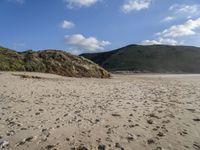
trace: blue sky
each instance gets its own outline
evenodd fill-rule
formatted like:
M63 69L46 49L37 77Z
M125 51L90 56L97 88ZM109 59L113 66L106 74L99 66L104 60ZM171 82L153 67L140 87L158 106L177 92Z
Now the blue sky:
M77 54L85 52L95 52L111 50L117 48L122 47L128 44L142 44L147 45L156 44L187 45L200 46L200 0L0 0L0 17L1 21L0 26L0 45L21 51L29 49L37 50L46 49L59 49L68 51Z

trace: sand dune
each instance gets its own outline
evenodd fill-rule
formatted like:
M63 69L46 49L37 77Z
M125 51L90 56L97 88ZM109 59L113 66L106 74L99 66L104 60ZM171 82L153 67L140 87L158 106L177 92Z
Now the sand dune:
M0 72L0 148L12 150L88 150L161 150L187 150L189 149L200 150L200 75L113 75L111 79L73 78L63 77L49 74L33 73L5 72Z

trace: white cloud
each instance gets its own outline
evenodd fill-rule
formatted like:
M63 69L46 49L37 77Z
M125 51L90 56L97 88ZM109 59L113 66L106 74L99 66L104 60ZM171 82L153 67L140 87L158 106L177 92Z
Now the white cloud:
M176 17L168 16L166 17L161 21L166 22L167 22L171 21L175 19L175 18Z
M141 43L144 45L158 45L162 44L171 45L177 45L178 43L176 40L167 38L160 38L157 40L146 40Z
M151 1L152 0L130 0L121 7L123 8L121 8L124 13L126 13L136 10L134 11L139 11L140 10L149 8Z
M73 22L66 20L64 20L61 25L62 28L65 29L69 29L74 27L75 26Z
M177 19L190 19L194 18L199 17L200 13L200 4L194 4L190 5L182 4L175 4L169 7L169 16L165 17L162 21L163 22L167 22Z
M108 41L100 41L98 40L94 37L89 37L87 38L85 37L81 34L76 34L72 35L66 35L65 38L65 43L68 44L69 44L76 47L80 49L85 49L83 50L94 52L100 50L104 50L104 47L110 44L110 42Z
M174 4L176 5L172 5L169 9L169 15L165 17L162 21L163 22L168 22L177 19L186 19L186 21L185 22L181 24L173 25L156 34L157 36L157 38L152 40L146 40L141 43L145 45L159 44L176 45L186 43L183 41L187 41L193 37L197 37L198 35L198 30L196 29L200 28L200 16L199 18L200 12L200 5L198 4L189 5L181 4Z
M169 9L170 11L174 11L176 13L183 14L181 13L194 14L199 14L200 12L200 5L196 4L191 5L181 4L174 4L176 5L172 5Z
M84 53L84 51L79 49L75 47L69 47L68 50L70 53L76 55L81 55L79 54Z
M88 7L95 4L95 3L99 1L100 0L65 0L63 1L67 3L67 7L69 8L80 7Z
M191 19L186 22L186 23L178 25L174 25L169 28L164 30L164 31L157 33L157 35L165 37L172 37L172 38L185 36L194 35L196 34L195 29L200 28L200 18L199 18L195 20L193 20Z

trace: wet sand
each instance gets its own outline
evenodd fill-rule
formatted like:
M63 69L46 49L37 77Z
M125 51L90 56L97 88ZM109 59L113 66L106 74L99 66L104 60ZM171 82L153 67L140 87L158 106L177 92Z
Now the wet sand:
M74 78L64 77L49 74L33 73L5 72L0 72L0 148L12 150L89 150L186 150L200 150L200 75L123 75L113 75L111 79ZM25 77L20 75L25 73Z

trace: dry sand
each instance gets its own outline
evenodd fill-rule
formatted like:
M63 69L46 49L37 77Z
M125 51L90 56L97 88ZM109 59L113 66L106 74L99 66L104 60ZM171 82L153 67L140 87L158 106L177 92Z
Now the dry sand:
M83 150L155 150L186 150L191 149L200 150L200 75L115 75L110 79L69 78L48 74L34 73L0 72L0 147L6 147L3 149L18 150L74 150L78 149ZM20 77L19 74L26 74L27 76ZM29 76L36 76L30 79Z

